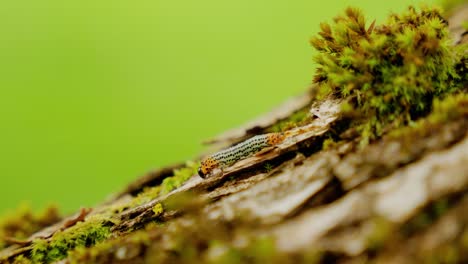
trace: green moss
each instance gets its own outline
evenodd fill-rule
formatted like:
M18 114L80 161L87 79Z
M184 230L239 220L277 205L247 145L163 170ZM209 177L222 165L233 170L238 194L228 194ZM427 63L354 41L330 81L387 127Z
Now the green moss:
M227 245L220 241L214 240L209 242L209 246L206 253L205 258L205 263L222 263L233 264L242 263L242 256L240 251Z
M179 187L186 181L192 177L193 175L197 174L197 170L199 166L199 164L195 162L189 161L188 161L186 165L186 167L179 169L174 170L174 175L170 177L165 178L162 183L161 186L160 195L164 195Z
M455 70L457 74L461 78L459 81L460 86L466 88L468 87L468 43L464 43L462 44L458 44L454 49L456 56L457 60L455 64ZM463 24L463 25L468 31L468 21Z
M68 257L68 263L78 264L79 263L104 263L103 258L103 253L113 250L115 244L109 241L105 241L107 242L100 243L96 245L89 248L79 247L74 249L69 252ZM100 262L96 261L100 258ZM111 263L110 261L106 261L107 263Z
M49 206L42 212L38 213L34 213L29 205L24 204L14 211L6 214L0 218L0 250L9 244L3 239L7 238L24 239L45 227L57 222L61 219L57 207L53 206Z
M117 262L134 263L262 263L279 263L283 264L294 263L320 263L322 254L311 249L304 256L282 253L276 247L274 239L270 237L257 238L248 232L248 227L242 232L243 227L239 223L234 230L231 224L215 221L211 221L200 215L194 213L193 217L187 218L183 221L175 221L163 226L152 223L147 225L144 229L109 239L90 248L78 247L69 252L67 263L113 263ZM232 237L237 237L237 243L233 243ZM43 244L42 249L48 248L47 244Z
M322 22L320 36L311 39L311 44L319 52L315 58L318 68L313 82L320 84L320 93L322 97L332 95L347 99L350 105L345 106L347 112L354 108L360 117L351 122L362 135L364 144L382 135L385 127L391 124L395 127L407 124L413 120L425 115L431 108L433 98L458 90L462 82L456 67L462 56L451 46L447 26L438 9L428 8L417 9L411 7L402 14L391 14L384 25L377 26L373 24L367 25L363 15L359 10L352 8L346 9L345 15L336 17L332 25Z
M349 102L345 102L341 104L341 112L345 114L352 113L354 112L354 107Z
M410 126L405 127L391 131L389 135L392 138L412 138L415 136L422 136L433 131L432 127L459 119L463 117L468 117L468 94L464 93L456 94L449 95L444 98L438 98L434 100L432 110L428 116L415 122Z
M325 150L335 147L338 144L332 139L334 138L328 138L324 140L322 149Z
M273 168L273 165L270 163L266 163L265 162L264 167L266 173L270 172Z
M139 251L144 247L149 247L151 240L150 233L160 228L152 223L142 230L138 230L128 234L112 238L88 248L80 247L74 249L69 252L67 263L112 263L121 261L124 259L129 258L128 255L132 255ZM124 263L134 263L130 261ZM153 263L152 261L147 263Z
M154 214L158 216L159 215L161 215L164 211L163 207L161 203L157 203L153 208L153 210Z
M80 247L89 247L110 237L111 234L109 225L104 221L100 219L92 219L85 222L79 222L74 226L63 231L60 231L54 234L50 240L38 239L34 241L31 256L32 261L35 263L48 263L65 258L70 250Z
M308 123L312 120L311 116L309 112L309 107L300 110L292 114L292 115L285 119L274 124L274 125L267 129L267 132L281 132L300 126L304 125Z
M373 227L373 231L367 238L367 246L369 250L374 251L381 249L391 236L394 229L391 223L385 219L383 218L377 217L373 219L372 220Z
M249 259L253 259L257 263L271 263L273 259L278 257L278 252L275 243L274 239L270 237L260 237L254 241L250 245L246 250L246 254Z
M109 210L113 212L120 212L125 209L132 208L145 204L161 196L166 194L175 189L179 187L186 181L195 174L197 174L199 163L188 161L185 167L178 169L174 170L173 175L164 179L160 185L151 187L147 187L128 203L123 204L111 207Z
M13 264L31 264L32 262L31 260L23 255L18 255L20 256L17 256L14 260Z
M459 94L451 95L441 99L434 99L433 109L431 113L428 117L428 120L433 123L440 123L449 121L457 119L463 116L468 116L468 94L464 93Z
M161 186L155 186L153 187L145 188L144 190L135 197L127 207L133 208L134 207L147 203L152 200L160 196L161 190Z

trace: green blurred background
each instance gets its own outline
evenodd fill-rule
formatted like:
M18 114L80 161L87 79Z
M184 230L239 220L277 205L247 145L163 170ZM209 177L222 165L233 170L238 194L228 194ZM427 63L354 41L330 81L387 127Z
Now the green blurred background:
M0 188L0 213L15 207L22 201L27 201L38 210L51 202L57 204L65 212L71 212L82 206L91 206L123 187L130 181L154 168L193 158L203 147L200 142L230 128L235 127L267 111L287 98L305 90L313 75L312 49L307 40L317 32L321 21L329 21L349 4L365 10L369 20L381 22L390 11L400 12L409 4L416 4L421 1L396 0L390 1L360 0L297 1L245 0L229 1L209 0L77 1L19 1L3 1L0 5Z

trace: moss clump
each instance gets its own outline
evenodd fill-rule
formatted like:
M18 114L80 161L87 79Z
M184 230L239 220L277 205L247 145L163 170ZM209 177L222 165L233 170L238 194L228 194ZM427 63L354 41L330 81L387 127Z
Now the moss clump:
M151 238L148 232L148 227L143 230L139 230L126 235L119 236L93 246L89 248L77 248L71 251L67 259L68 263L123 263L134 263L128 260L139 256L144 247L149 247ZM156 225L149 225L156 230ZM146 263L152 263L151 261ZM135 261L137 263L141 262Z
M31 264L32 262L31 260L23 255L19 255L19 256L15 258L13 264Z
M111 234L110 227L105 221L98 219L96 220L89 220L85 222L80 222L68 229L55 233L50 240L38 239L34 241L31 256L31 260L36 263L48 263L65 258L70 250L81 247L89 247L110 237Z
M199 166L199 164L195 162L189 161L186 163L186 167L179 169L174 170L174 175L170 177L165 178L161 184L160 188L161 186L160 195L164 195L179 187L186 181L192 177L193 175L197 174L197 170Z
M325 150L331 149L337 146L337 142L335 142L333 138L328 138L324 140L322 145L322 149Z
M428 116L415 122L410 126L405 127L391 131L388 135L392 138L413 138L416 136L423 136L432 133L434 127L440 126L440 124L451 122L459 119L468 117L468 94L464 93L453 94L440 99L438 98L434 100L432 110Z
M433 105L433 109L430 115L428 116L428 120L433 123L440 123L455 120L459 118L468 116L468 94L464 93L459 94L451 95L445 98L439 99L435 99Z
M270 163L265 163L264 165L264 169L266 173L268 173L275 167Z
M286 119L278 122L272 126L267 129L267 132L281 132L300 126L304 125L308 123L312 120L312 118L309 112L310 107L306 107L306 108L300 110L294 113Z
M161 203L157 203L153 208L153 211L155 215L161 215L164 211L163 207Z
M152 223L146 225L144 229L114 237L89 248L79 247L69 252L67 263L319 263L321 259L319 252L314 252L305 256L281 253L276 247L273 238L267 237L256 238L249 232L250 228L237 225L235 229L229 223L209 220L195 210L193 215L186 218L181 221L173 221L163 225ZM180 197L167 208L184 207L185 212L191 205L179 205L190 201L191 194L190 196ZM237 243L233 243L232 237L238 238Z
M383 248L386 242L390 239L391 239L391 236L394 231L394 226L387 220L383 218L379 217L374 217L376 218L371 219L371 224L372 222L373 227L372 231L367 238L367 246L370 251L377 251Z
M160 195L161 190L161 186L155 186L153 187L145 188L142 192L137 195L126 207L132 208L146 203L156 198Z
M0 218L0 250L9 244L4 240L9 238L20 239L25 239L34 233L45 227L57 222L61 219L57 207L53 206L49 206L42 212L37 214L32 211L30 206L25 204L21 206L15 211L7 214Z
M465 44L458 44L455 48L456 56L458 60L455 65L455 69L458 76L460 76L459 86L467 88L468 86L468 43L463 43ZM462 25L464 26L467 31L468 29L468 21L467 21Z
M320 52L315 58L318 67L314 80L320 87L318 97L335 96L346 99L359 115L352 123L362 135L364 142L382 135L384 127L391 124L397 127L408 123L427 113L430 109L433 98L455 91L460 88L461 78L457 73L456 66L460 59L451 44L446 23L439 10L431 8L423 8L419 11L412 6L404 13L390 15L385 24L376 27L373 23L367 26L364 16L359 10L352 8L346 9L345 15L335 18L333 26L322 22L320 36L311 39L311 44Z
M160 185L151 187L147 187L128 203L111 208L112 211L116 212L120 212L123 210L136 207L149 202L153 200L162 195L164 195L175 189L179 187L192 176L197 173L197 171L199 164L195 162L191 161L187 161L186 166L182 168L173 170L173 175L164 179Z

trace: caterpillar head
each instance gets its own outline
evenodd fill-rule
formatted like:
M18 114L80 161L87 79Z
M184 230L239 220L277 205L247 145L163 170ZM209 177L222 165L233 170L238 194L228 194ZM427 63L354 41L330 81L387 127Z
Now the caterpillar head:
M218 162L214 159L211 157L209 157L202 161L200 166L198 169L198 173L201 178L205 179L207 175L209 175L217 166L218 168Z

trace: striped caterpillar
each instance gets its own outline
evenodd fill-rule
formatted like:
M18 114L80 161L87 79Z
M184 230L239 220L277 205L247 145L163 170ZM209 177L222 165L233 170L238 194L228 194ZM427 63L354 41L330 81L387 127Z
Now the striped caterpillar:
M224 168L228 167L233 164L240 160L250 156L254 154L267 147L274 146L282 142L287 137L282 133L267 133L269 134L258 135L231 147L227 149L218 152L207 157L201 161L201 165L198 169L198 173L201 178L204 178L208 175L212 174L213 171L218 168L222 170Z

